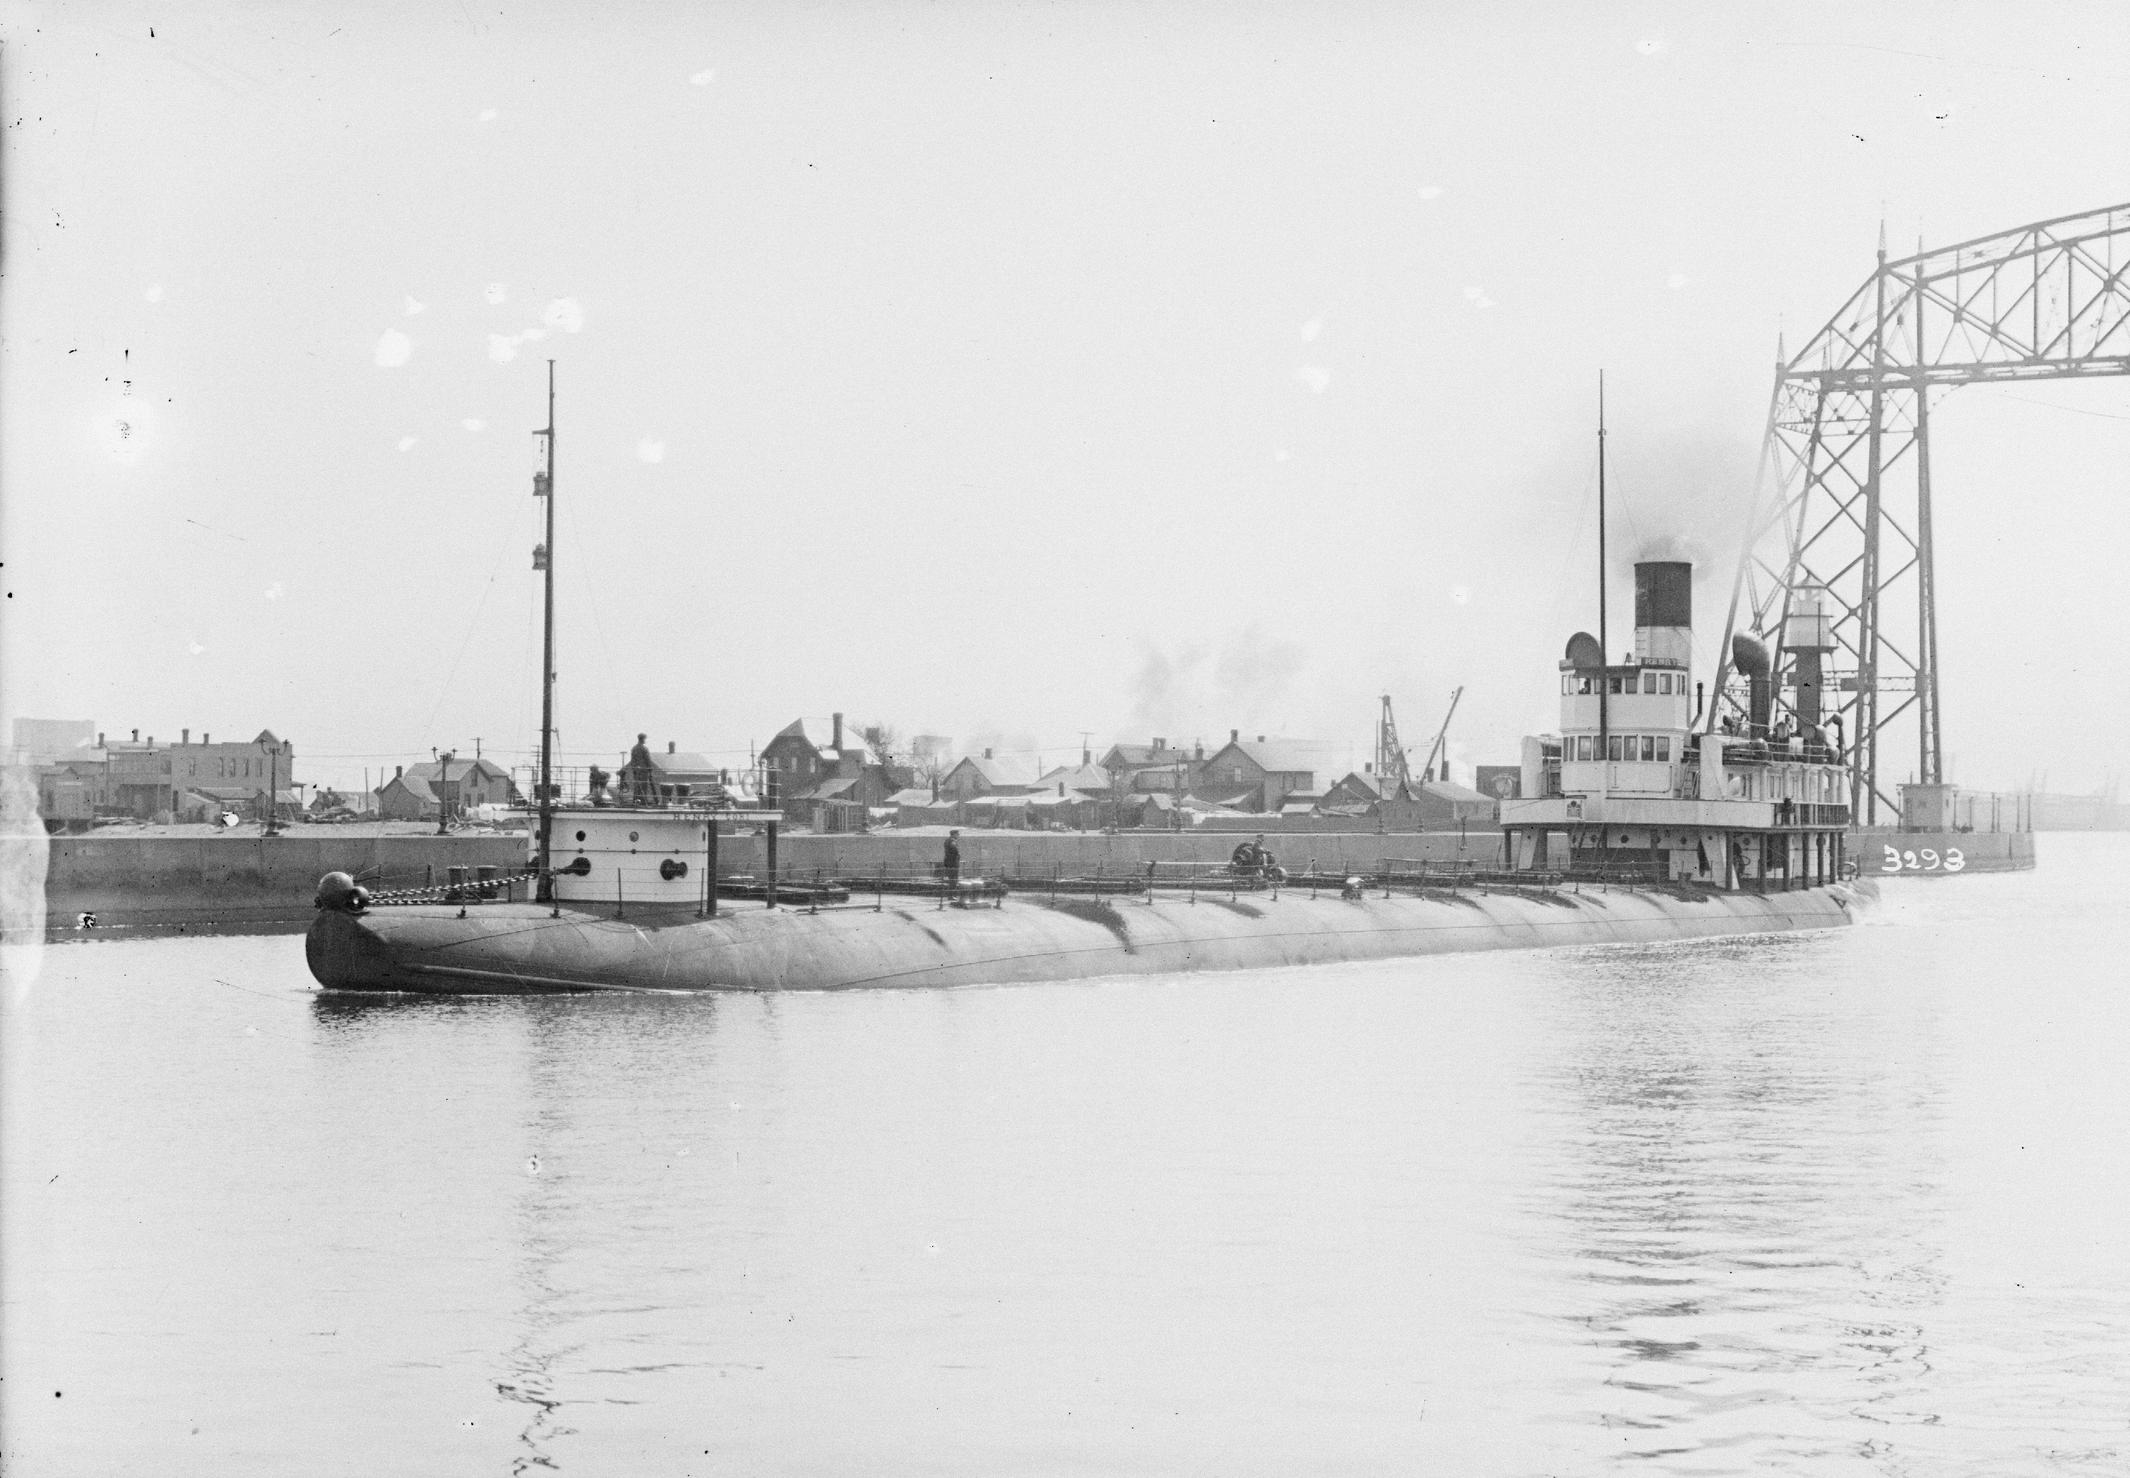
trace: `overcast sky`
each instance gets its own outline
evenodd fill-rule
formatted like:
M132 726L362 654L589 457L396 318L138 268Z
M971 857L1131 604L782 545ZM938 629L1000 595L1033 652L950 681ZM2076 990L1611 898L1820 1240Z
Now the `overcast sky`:
M1456 760L1513 762L1519 735L1555 724L1554 665L1571 630L1595 624L1593 429L1597 372L1608 377L1618 541L1683 537L1703 555L1696 611L1704 660L1714 654L1781 332L1797 347L1869 273L1882 219L1897 254L2130 199L2130 10L2120 5L1542 6L8 4L0 473L5 552L4 716L94 719L103 730L290 737L300 780L349 782L443 746L529 759L538 730L538 504L530 495L549 356L559 361L559 726L569 762L618 757L638 730L739 763L791 717L832 712L1064 760L1118 737L1223 740L1230 728L1343 741L1366 760L1379 693L1393 694L1407 742L1426 743L1457 685ZM2130 529L2130 381L1960 390L1933 404L1947 750L1966 784L2098 786L2130 725L2119 590Z

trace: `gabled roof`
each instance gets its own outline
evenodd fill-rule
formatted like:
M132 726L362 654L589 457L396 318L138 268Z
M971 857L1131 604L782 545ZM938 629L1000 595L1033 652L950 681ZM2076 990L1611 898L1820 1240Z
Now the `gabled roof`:
M484 758L451 759L449 774L442 777L454 783L463 783L469 776L477 774L486 779L509 780L507 770ZM431 761L406 765L403 778L418 778L426 785L439 777L441 762Z
M1247 740L1231 741L1216 754L1208 756L1208 764L1231 750L1241 753L1262 769L1271 773L1291 773L1328 774L1338 772L1346 766L1350 747L1335 742L1268 737L1265 741Z
M654 751L649 754L653 768L666 774L716 774L720 768L706 756L698 752Z
M827 779L808 790L799 799L804 800L823 801L840 798L847 798L846 794L858 784L857 779L853 777Z
M1192 762L1189 749L1169 744L1157 750L1150 744L1116 743L1101 757L1104 767L1123 769L1167 767Z
M969 768L994 787L1026 787L1036 784L1039 772L1037 764L1032 757L1016 755L998 758L989 758L981 756L966 756L949 771L949 775L965 767Z
M375 789L380 797L393 786L397 785L421 802L434 803L438 798L427 777L416 775L411 768L390 779Z
M1109 772L1093 764L1058 767L1044 774L1035 782L1038 787L1055 795L1061 784L1068 793L1083 792L1098 792L1106 794L1112 789L1112 780Z
M1379 799L1394 795L1398 786L1392 778L1367 771L1350 771L1332 788L1347 787Z
M929 789L921 787L914 787L900 790L887 797L883 804L897 806L932 805L934 801Z
M814 717L800 717L778 730L770 742L791 736L801 739L823 757L835 757L840 754L834 743L834 720ZM861 735L849 725L845 724L843 752L863 754L866 747Z
M1432 780L1423 782L1416 789L1441 799L1467 803L1494 804L1493 798L1453 782Z

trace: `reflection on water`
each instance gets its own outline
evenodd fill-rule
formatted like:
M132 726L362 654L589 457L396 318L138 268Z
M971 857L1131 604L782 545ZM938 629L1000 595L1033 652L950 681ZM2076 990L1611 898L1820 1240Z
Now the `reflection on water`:
M1551 1002L1563 1046L1539 1079L1568 1155L1529 1191L1533 1237L1551 1243L1547 1226L1565 1223L1569 1235L1540 1252L1570 1287L1557 1313L1585 1354L1568 1423L1609 1428L1616 1461L1684 1471L1816 1470L1869 1444L1857 1425L1929 1422L1927 1316L1945 1281L1934 1207L1941 1179L1937 1050L1928 1006L1874 1017L1823 978L1840 945L1791 935L1708 947L1594 952Z
M481 1472L1316 1473L2032 1475L2129 1471L2130 1273L2121 1262L2130 1006L2111 968L2130 932L2104 885L2124 846L2061 874L1900 886L1871 925L1827 934L1012 989L777 997L319 998L288 939L165 941L49 950L41 984L6 1017L2 1420L9 1474Z

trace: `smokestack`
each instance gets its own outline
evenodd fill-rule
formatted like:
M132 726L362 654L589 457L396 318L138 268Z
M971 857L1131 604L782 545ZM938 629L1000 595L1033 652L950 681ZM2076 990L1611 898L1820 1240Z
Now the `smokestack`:
M1091 750L1083 746L1082 757L1082 767L1092 765Z
M1792 588L1780 647L1792 655L1790 664L1795 691L1792 706L1802 726L1817 728L1822 716L1823 654L1833 649L1832 622L1825 609L1826 592L1820 584L1808 583Z
M396 764L394 779L402 778L403 772L403 765Z
M993 759L993 749L990 747L984 747L983 756L987 761Z
M1750 680L1749 714L1750 729L1748 738L1766 739L1771 705L1770 660L1766 647L1752 635L1741 632L1734 635L1732 646L1732 664Z
M1692 564L1681 561L1644 561L1635 563L1635 661L1686 668L1691 662L1691 606Z
M141 732L138 728L131 729L131 741L137 744L140 740Z
M832 743L831 747L840 752L844 746L843 723L844 716L841 712L837 712L832 715Z
M190 741L189 736L189 728L181 728L181 745L189 745Z
M676 753L676 741L669 740L668 749L669 755Z
M202 742L203 746L211 743L211 735L203 730Z
M1231 743L1239 742L1239 730L1231 728Z
M1166 740L1162 737L1153 737L1151 748L1154 753L1160 753L1164 751L1166 747Z

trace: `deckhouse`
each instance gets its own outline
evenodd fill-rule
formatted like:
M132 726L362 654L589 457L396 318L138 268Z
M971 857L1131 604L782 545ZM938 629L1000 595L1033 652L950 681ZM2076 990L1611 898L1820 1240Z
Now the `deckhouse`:
M1560 664L1560 732L1524 740L1520 798L1502 800L1501 817L1514 867L1687 882L1756 893L1814 886L1841 876L1850 780L1839 742L1820 723L1818 686L1801 687L1781 722L1771 725L1770 663L1764 646L1747 634L1734 639L1734 664L1750 683L1748 722L1697 733L1708 694L1692 678L1691 564L1659 560L1635 565L1635 646L1628 660L1614 664L1586 632L1574 635ZM1793 591L1783 645L1801 653L1825 651L1818 591Z

